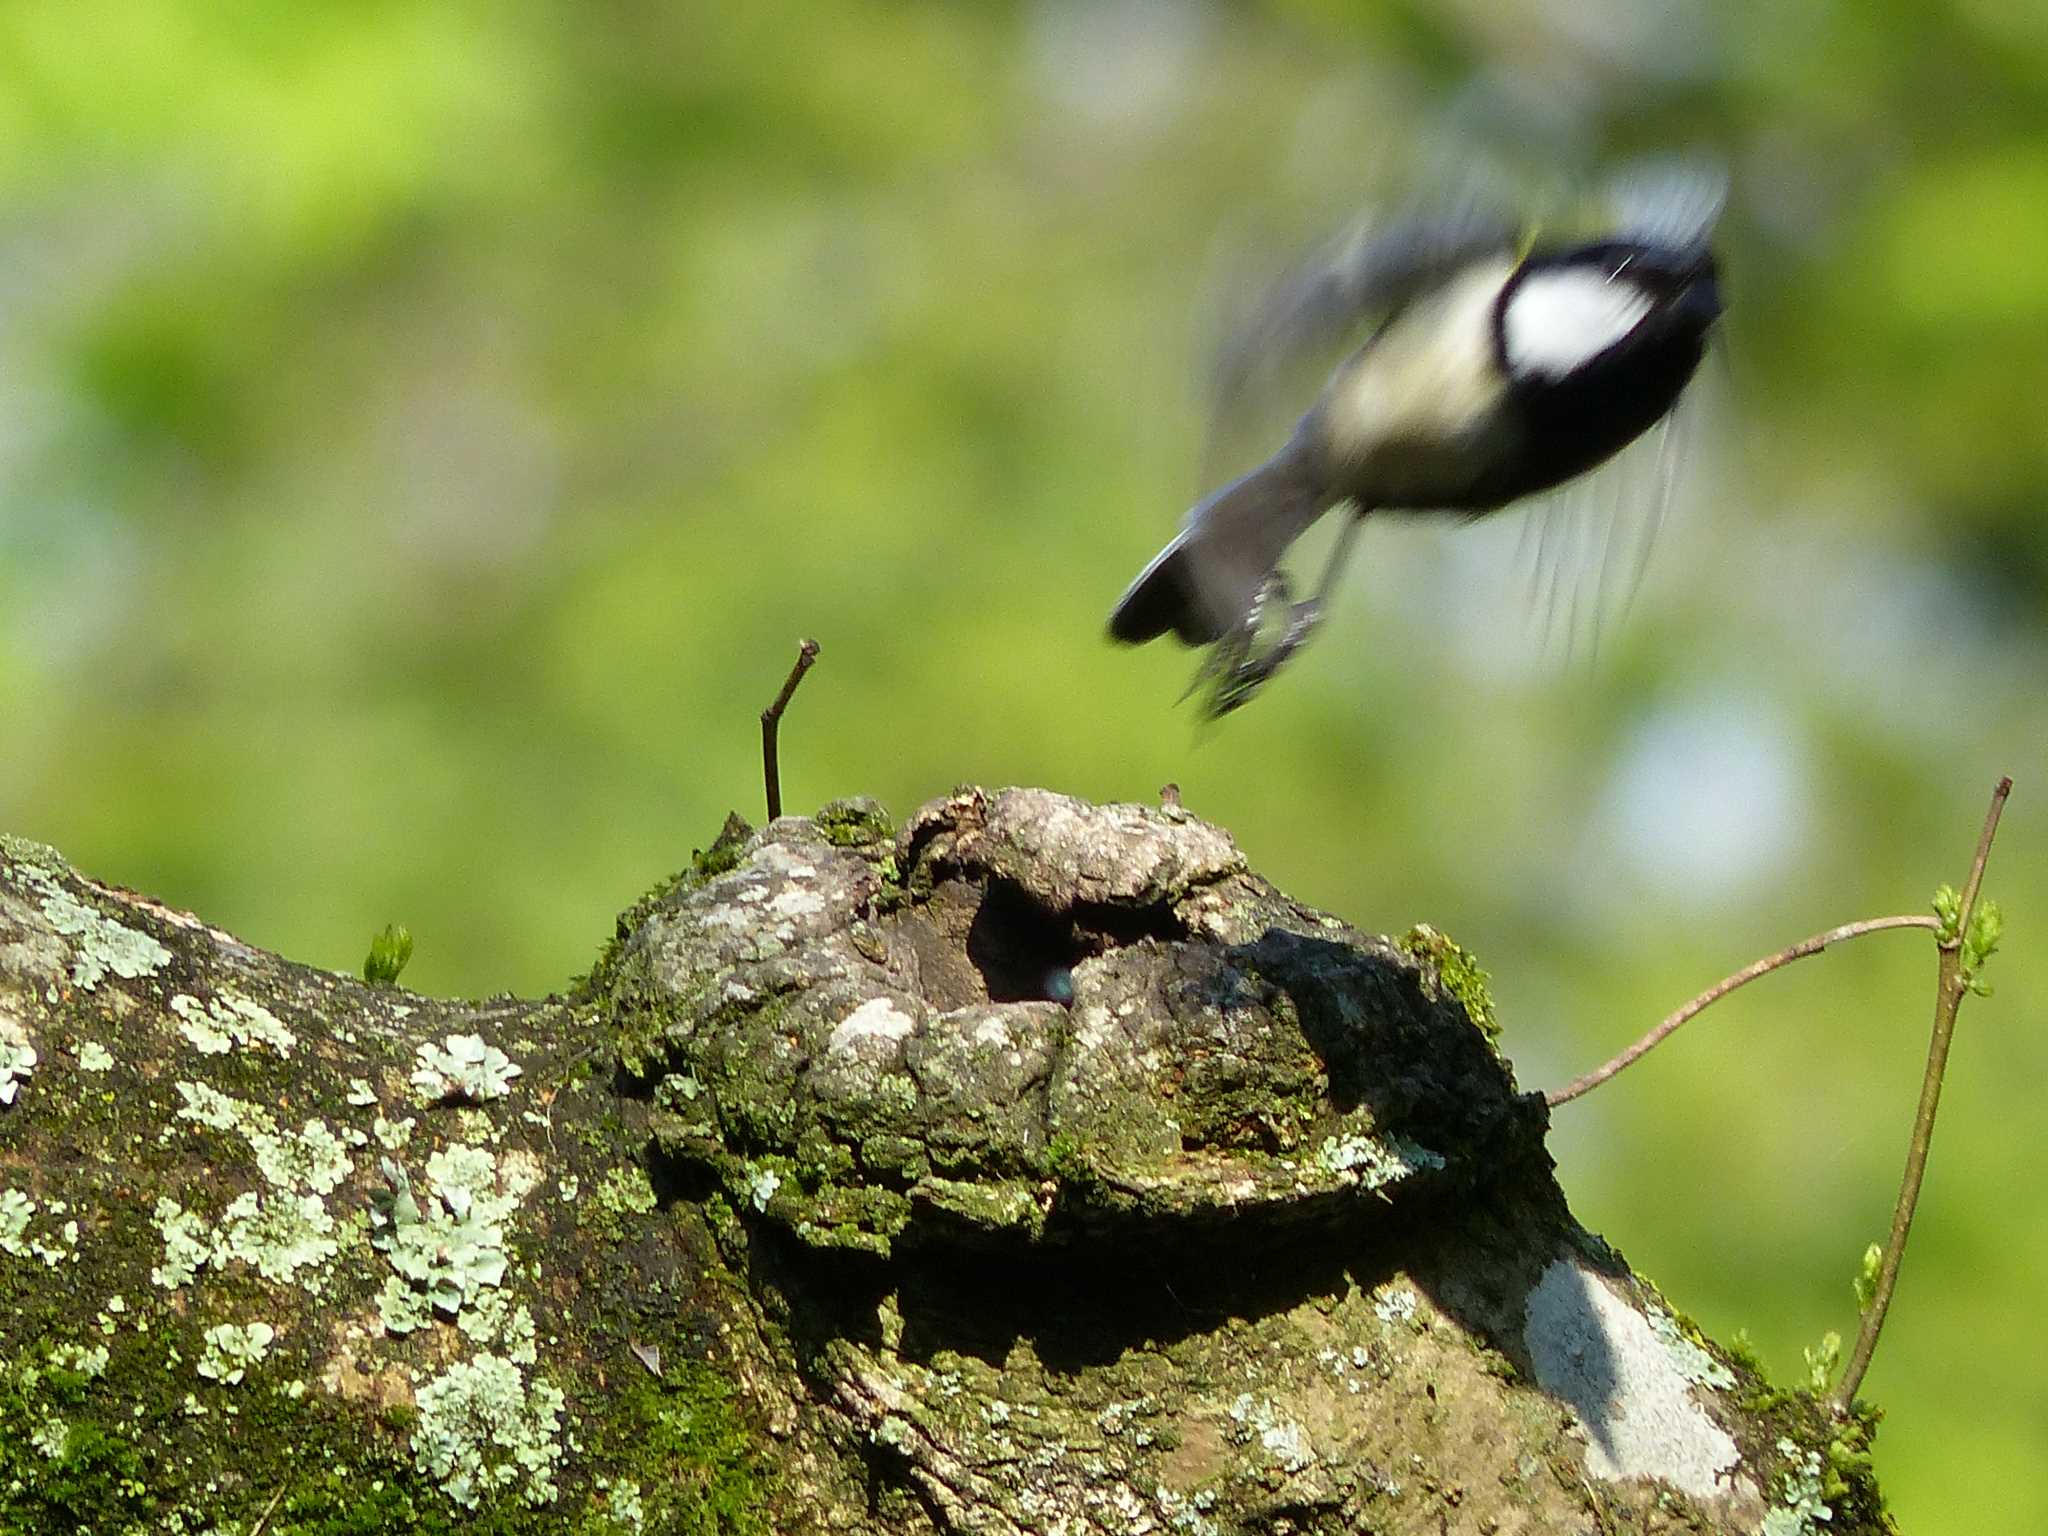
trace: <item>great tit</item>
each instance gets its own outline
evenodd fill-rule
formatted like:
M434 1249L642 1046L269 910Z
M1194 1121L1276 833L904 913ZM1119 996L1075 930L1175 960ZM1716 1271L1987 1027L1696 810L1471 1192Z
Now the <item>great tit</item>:
M1370 512L1397 509L1479 516L1592 470L1666 416L1693 377L1721 308L1716 262L1708 244L1726 190L1718 175L1690 169L1639 174L1610 188L1611 217L1594 239L1525 242L1508 223L1470 210L1407 220L1348 244L1278 288L1222 353L1217 376L1226 399L1254 372L1368 321L1378 322L1366 342L1340 363L1278 453L1194 506L1176 537L1145 567L1116 605L1108 625L1114 640L1139 644L1170 631L1186 644L1213 647L1194 685L1212 684L1206 712L1217 717L1248 702L1315 630L1359 522ZM1314 596L1293 604L1278 565L1284 553L1325 511L1342 506L1349 515ZM1275 639L1259 642L1277 608L1283 626Z

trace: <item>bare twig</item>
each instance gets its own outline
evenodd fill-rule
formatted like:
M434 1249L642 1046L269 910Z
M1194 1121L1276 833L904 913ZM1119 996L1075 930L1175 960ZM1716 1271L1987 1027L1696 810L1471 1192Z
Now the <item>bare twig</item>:
M1973 859L1971 870L1962 895L1962 918L1958 936L1967 929L1979 895L1983 874L2002 814L2003 807L2014 784L2010 776L2003 776L1994 787Z
M1563 1088L1546 1093L1546 1103L1552 1108L1582 1096L1635 1062L1708 1006L1748 983L1804 957L1819 953L1832 944L1869 933L1901 928L1938 929L1938 919L1927 914L1903 914L1853 922L1816 934L1735 972L1686 1003L1618 1055Z
M805 675L817 658L820 648L816 640L806 639L800 643L798 655L789 675L775 699L761 714L763 764L768 818L772 821L782 814L777 737L780 719Z
M2002 776L1993 790L1959 908L1960 915L1953 934L1944 934L1938 953L1937 995L1929 1052L1899 1195L1870 1302L1864 1310L1854 1351L1830 1402L1837 1418L1848 1414L1870 1365L1894 1290L1924 1176L1947 1060L1960 1004L1969 987L1962 956L1980 891L1984 869L2013 780Z

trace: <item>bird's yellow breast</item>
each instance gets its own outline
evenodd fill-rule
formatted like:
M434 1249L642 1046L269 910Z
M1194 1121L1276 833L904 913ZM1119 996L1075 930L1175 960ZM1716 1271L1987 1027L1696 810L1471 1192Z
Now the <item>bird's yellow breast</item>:
M1515 264L1507 258L1472 268L1404 310L1334 373L1319 405L1321 442L1333 483L1368 506L1437 505L1454 499L1460 488L1483 472L1514 428L1500 410L1506 382L1498 365L1494 336L1494 304Z

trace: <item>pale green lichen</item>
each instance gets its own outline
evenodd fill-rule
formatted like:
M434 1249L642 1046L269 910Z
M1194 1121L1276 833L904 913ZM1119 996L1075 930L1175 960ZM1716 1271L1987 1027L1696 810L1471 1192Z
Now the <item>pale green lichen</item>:
M475 1508L488 1496L515 1491L529 1504L540 1507L557 1496L554 1476L562 1457L560 1427L565 1394L544 1379L527 1384L513 1361L486 1353L473 1360L456 1362L419 1390L416 1399L418 1417L410 1437L416 1463L460 1507Z
M218 1236L209 1244L200 1243L201 1218L160 1200L157 1221L166 1243L166 1260L152 1274L157 1284L172 1288L188 1283L197 1269L210 1262L216 1269L232 1259L248 1263L271 1281L292 1281L301 1270L323 1265L340 1251L336 1223L321 1197L339 1187L353 1170L341 1140L319 1119L309 1119L299 1133L280 1132L268 1111L197 1082L179 1080L173 1086L185 1102L175 1116L221 1132L239 1134L249 1143L257 1168L271 1188L268 1193L244 1192L221 1213Z
M782 1185L782 1178L774 1169L761 1166L749 1165L747 1184L749 1199L756 1211L764 1211Z
M164 1262L152 1269L152 1283L167 1289L176 1289L191 1283L198 1270L210 1262L210 1247L203 1239L204 1223L197 1214L183 1210L176 1201L165 1197L158 1200L154 1209L154 1223L165 1245Z
M82 1070L97 1073L107 1072L113 1067L115 1059L110 1051L102 1044L93 1040L86 1040L78 1048L78 1062Z
M258 1321L247 1325L224 1323L205 1329L203 1336L205 1348L196 1368L199 1374L227 1385L240 1384L248 1370L261 1363L268 1353L275 1336L275 1329L268 1322Z
M77 1261L77 1247L80 1230L79 1223L74 1219L65 1221L58 1231L56 1242L47 1242L32 1237L28 1239L27 1246L30 1252L48 1267L54 1268L63 1263ZM62 1202L51 1201L47 1209L54 1215L66 1209Z
M501 1284L508 1263L505 1224L531 1185L531 1169L501 1166L488 1149L456 1145L432 1154L426 1167L430 1188L422 1200L405 1168L390 1158L381 1165L389 1189L372 1199L372 1245L385 1253L397 1275L417 1289L436 1310L453 1317L478 1290ZM388 1320L412 1327L417 1309L401 1304L393 1294L380 1309Z
M1232 1437L1245 1441L1255 1440L1284 1471L1291 1473L1303 1470L1314 1461L1307 1433L1303 1426L1286 1416L1270 1401L1244 1393L1234 1400L1228 1411L1236 1427Z
M1410 1323L1417 1314L1419 1299L1415 1291L1407 1286L1400 1286L1391 1289L1376 1298L1373 1303L1374 1314L1384 1323L1391 1325Z
M87 1346L71 1342L52 1344L48 1352L48 1359L54 1368L90 1379L97 1379L104 1375L110 1359L110 1352L105 1345Z
M232 1258L249 1264L266 1278L280 1283L293 1281L299 1270L323 1265L339 1252L335 1223L319 1196L274 1193L266 1197L250 1192L238 1196L222 1214L222 1236L216 1241L211 1256L216 1269Z
M79 901L47 875L33 868L24 871L26 882L41 889L40 909L51 928L73 940L72 982L85 990L95 989L108 973L130 980L150 976L170 961L172 953L149 934L127 927Z
M1761 1528L1761 1536L1816 1536L1820 1528L1833 1521L1833 1511L1823 1496L1824 1484L1822 1458L1818 1451L1803 1450L1790 1439L1779 1439L1776 1447L1790 1462L1780 1481L1779 1504L1766 1513Z
M441 1043L427 1042L416 1047L417 1065L410 1078L428 1104L460 1100L478 1104L509 1095L511 1079L521 1076L524 1070L497 1048L486 1044L479 1035L450 1035Z
M1439 1153L1398 1138L1380 1139L1355 1133L1340 1137L1325 1138L1315 1155L1315 1164L1324 1172L1347 1183L1371 1190L1414 1176L1417 1172L1441 1170L1447 1165Z
M38 1059L37 1050L29 1043L25 1031L10 1018L0 1014L0 1105L12 1105L21 1087L33 1071Z
M210 1243L204 1239L205 1223L197 1213L185 1211L173 1199L160 1198L154 1210L155 1224L165 1244L164 1262L152 1268L152 1282L161 1287L174 1290L190 1283L200 1269L210 1265L217 1269L232 1261L246 1262L270 1281L291 1282L301 1269L323 1265L339 1251L334 1222L317 1195L277 1194L266 1198L250 1191L237 1197L223 1213L220 1234Z
M189 1005L196 1011L196 1001L189 997L181 996L173 999L173 1009L181 1014L180 1033L203 1054L227 1054L233 1047L234 1042L224 1031L217 1029L205 1019L204 1015L188 1011L178 1005Z
M180 1019L180 1031L203 1054L226 1054L236 1046L266 1045L282 1057L289 1057L297 1039L283 1023L261 1005L231 992L222 992L203 1005L197 998L183 993L172 997L169 1006Z
M174 1083L175 1090L185 1101L184 1106L175 1112L175 1118L194 1122L208 1128L224 1132L235 1132L248 1136L258 1133L274 1132L276 1124L268 1112L255 1105L234 1098L200 1082L181 1080Z
M20 1190L9 1188L0 1191L0 1251L12 1256L25 1257L29 1252L24 1236L36 1208L35 1201Z
M644 1530L646 1515L641 1486L637 1481L622 1478L617 1480L599 1478L595 1486L604 1499L603 1515L616 1524L635 1534Z
M411 1117L392 1122L381 1115L373 1121L372 1135L379 1144L389 1151L400 1151L408 1142L417 1121Z
M1689 1337L1671 1316L1655 1306L1646 1307L1646 1316L1650 1329L1681 1376L1689 1383L1724 1390L1731 1389L1738 1383L1734 1373Z
M366 1079L359 1077L354 1077L349 1080L349 1086L346 1096L346 1102L353 1107L367 1107L377 1104L377 1095Z
M395 1336L402 1336L424 1327L432 1320L434 1308L427 1292L416 1289L400 1276L395 1274L386 1276L378 1297L379 1319L385 1331Z
M17 834L0 832L0 854L20 867L18 872L25 879L31 879L38 874L63 874L68 867L62 855L55 847Z
M487 1290L473 1296L456 1317L457 1328L481 1347L502 1354L515 1363L530 1366L537 1362L536 1328L530 1311L524 1304L517 1304L504 1290Z
M254 1131L248 1134L259 1172L273 1185L282 1189L302 1189L325 1195L340 1186L354 1168L340 1141L322 1120L310 1118L298 1135L280 1135L267 1131Z
M1354 1346L1348 1353L1328 1347L1318 1351L1317 1360L1328 1368L1333 1376L1344 1384L1350 1394L1359 1395L1365 1387L1360 1374L1368 1371L1373 1363L1371 1353L1362 1346ZM1383 1315L1381 1320L1392 1322L1393 1318Z
M1161 1484L1155 1490L1154 1499L1170 1530L1184 1536L1221 1536L1222 1527L1208 1516L1208 1511L1214 1508L1215 1492L1205 1488L1190 1496L1181 1494Z

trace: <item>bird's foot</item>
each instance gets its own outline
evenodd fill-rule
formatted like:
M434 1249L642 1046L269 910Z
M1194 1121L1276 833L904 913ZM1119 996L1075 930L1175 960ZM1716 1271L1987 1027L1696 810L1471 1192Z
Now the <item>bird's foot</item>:
M1242 618L1213 646L1183 698L1207 687L1204 715L1214 720L1247 704L1312 636L1323 618L1324 605L1321 596L1293 603L1285 576L1276 570L1268 576ZM1261 645L1260 633L1271 613L1282 615L1282 626L1278 634Z

